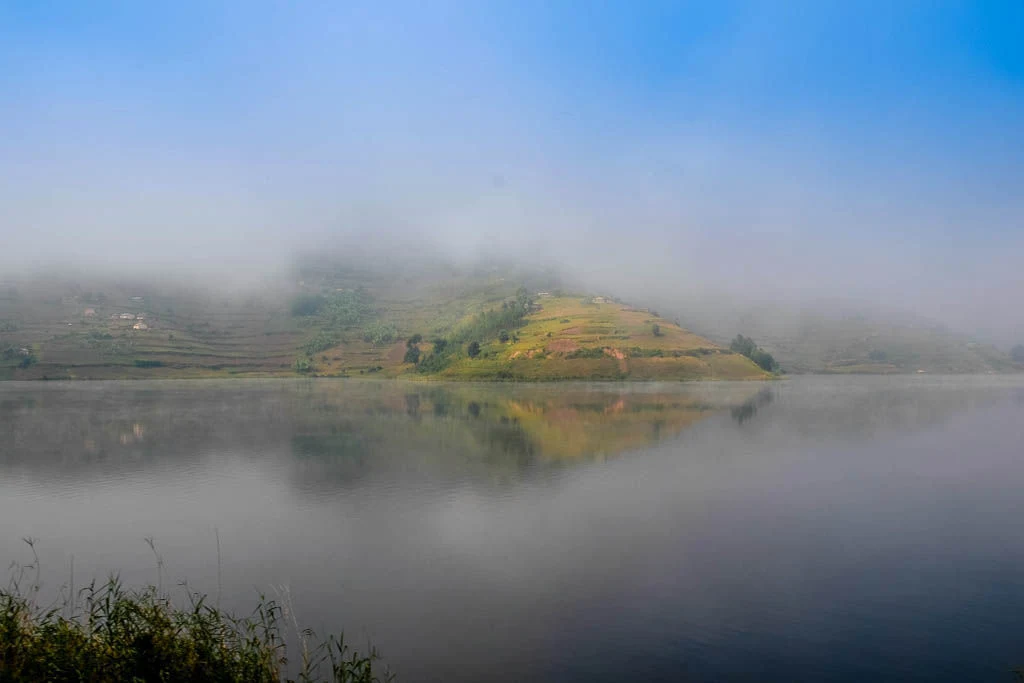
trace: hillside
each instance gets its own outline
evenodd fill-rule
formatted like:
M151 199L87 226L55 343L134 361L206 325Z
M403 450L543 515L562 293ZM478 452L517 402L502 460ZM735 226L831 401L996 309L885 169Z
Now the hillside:
M954 332L938 323L907 314L897 316L861 310L849 310L838 304L824 304L796 309L783 306L763 306L745 309L721 305L713 314L691 306L681 314L685 324L708 335L712 339L724 344L738 332L753 337L790 373L894 374L898 373L983 374L1024 371L1024 366L1013 362L1008 353L988 344Z
M481 346L480 356L474 359L461 355L439 373L442 377L456 379L499 377L534 380L571 379L756 379L768 376L749 360L687 331L649 311L598 297L542 296L535 300L532 309L506 343L496 338Z
M378 264L373 268L309 259L290 276L243 293L140 277L112 279L85 275L40 276L5 282L0 291L0 379L90 379L257 376L371 376L481 380L760 379L769 376L749 361L648 311L588 293L565 293L552 286L558 278L497 266L462 269L436 264Z

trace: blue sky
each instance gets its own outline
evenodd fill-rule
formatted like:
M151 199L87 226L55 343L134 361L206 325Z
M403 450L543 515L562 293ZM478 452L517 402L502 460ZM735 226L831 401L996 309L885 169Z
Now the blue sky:
M488 244L584 259L610 272L657 272L679 287L751 288L780 297L824 292L868 299L903 292L903 305L981 326L1024 294L1024 21L1024 2L659 3L50 2L7 0L0 9L0 199L8 207L0 231L9 243L34 235L16 250L22 262L40 263L58 253L102 260L113 246L142 260L181 264L221 263L230 247L239 268L280 255L283 246L369 231L424 236L460 250ZM1015 334L1022 321L1006 318L1002 332Z

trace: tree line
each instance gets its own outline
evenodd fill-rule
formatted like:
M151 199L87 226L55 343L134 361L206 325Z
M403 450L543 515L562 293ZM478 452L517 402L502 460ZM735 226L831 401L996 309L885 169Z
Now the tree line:
M730 344L730 350L745 356L767 372L776 372L780 369L778 364L772 355L758 346L754 340L741 334L737 334Z

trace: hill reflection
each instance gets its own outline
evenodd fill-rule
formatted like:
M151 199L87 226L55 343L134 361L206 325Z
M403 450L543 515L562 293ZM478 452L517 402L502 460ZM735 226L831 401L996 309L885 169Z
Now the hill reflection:
M358 478L377 468L453 469L503 477L535 467L605 459L671 438L698 421L721 410L740 410L768 390L758 385L489 385L420 384L347 381L155 382L33 385L8 385L1 399L0 466L30 474L38 472L62 478L201 462L212 454L284 458L307 477Z

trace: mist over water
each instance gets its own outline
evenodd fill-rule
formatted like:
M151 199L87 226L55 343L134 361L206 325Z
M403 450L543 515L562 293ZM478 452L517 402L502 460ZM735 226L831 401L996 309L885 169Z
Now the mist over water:
M1015 626L1024 603L1016 503L1024 474L1019 462L1024 386L1017 378L805 378L778 383L498 386L342 381L11 383L1 384L0 558L28 561L23 535L37 538L47 596L66 583L72 555L77 582L115 570L132 586L158 581L155 558L143 539L152 536L164 561L162 579L169 588L181 580L243 613L260 592L288 599L301 624L374 642L403 680L680 680L1000 680L1022 660Z

